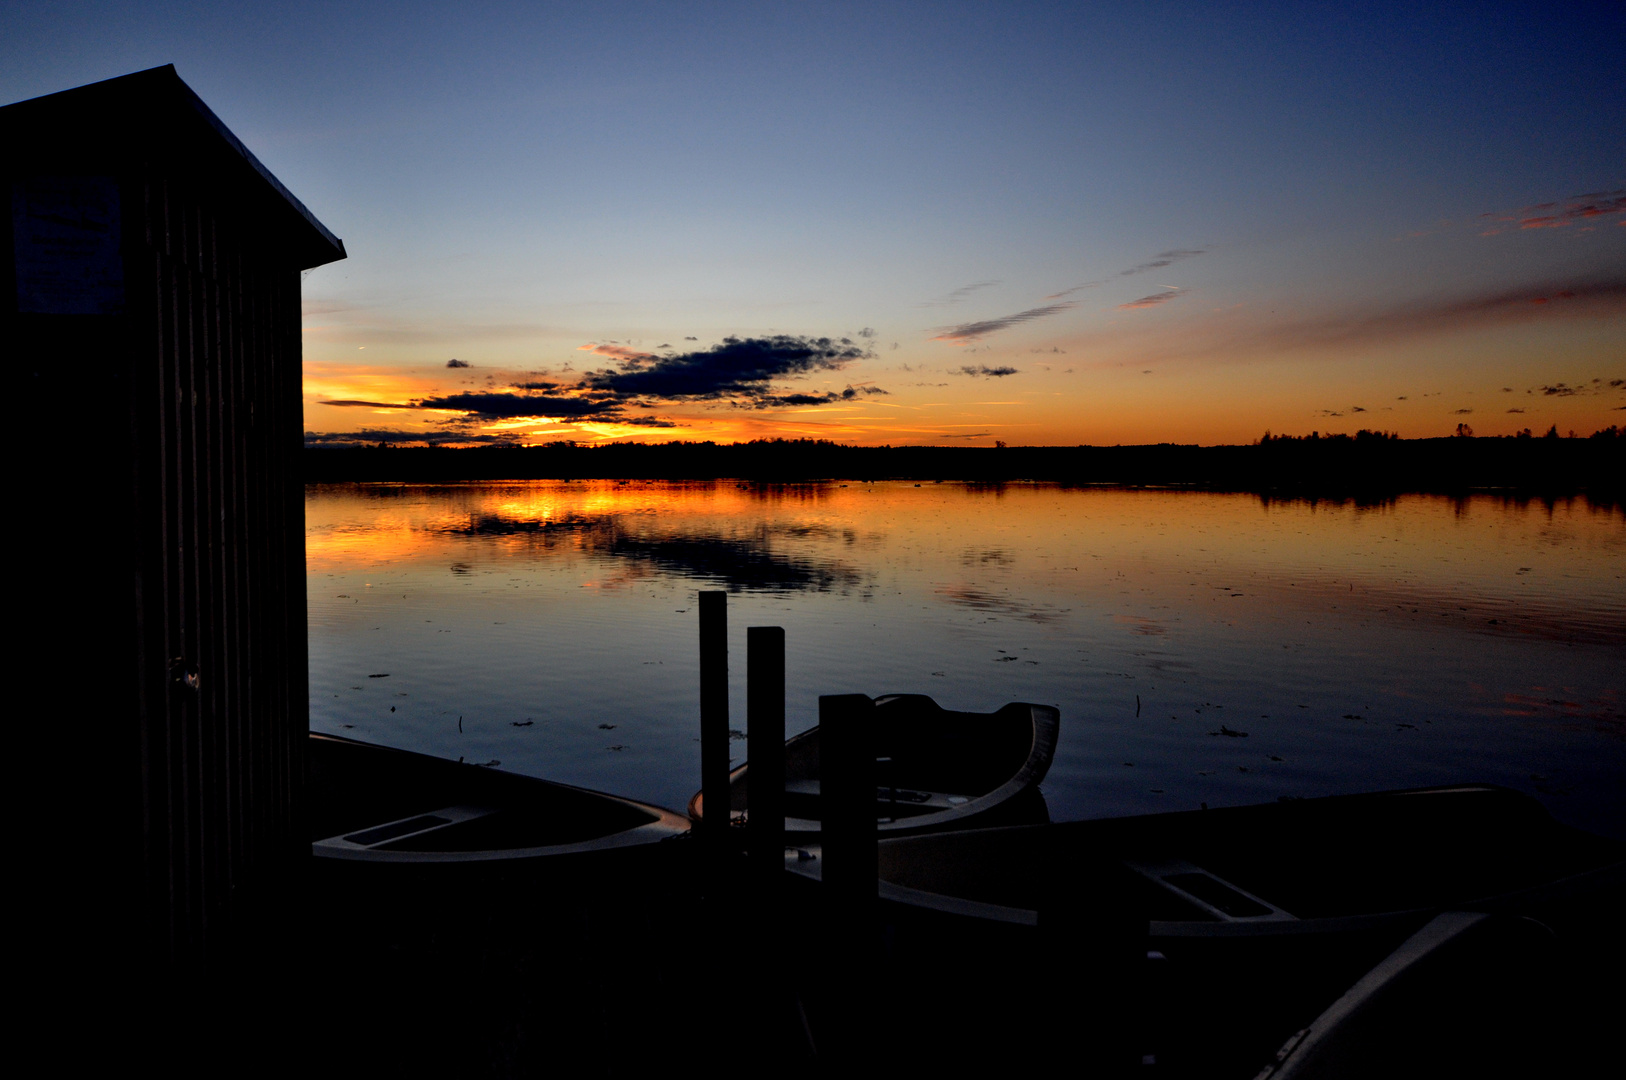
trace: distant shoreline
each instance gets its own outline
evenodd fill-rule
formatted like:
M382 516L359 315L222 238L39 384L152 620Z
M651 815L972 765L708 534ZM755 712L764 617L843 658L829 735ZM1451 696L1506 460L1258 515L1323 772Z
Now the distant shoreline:
M1388 495L1413 492L1453 494L1492 488L1535 496L1585 495L1612 504L1625 496L1626 438L1613 430L1588 438L1446 438L1406 440L1379 435L1268 439L1255 444L1207 447L1176 444L1098 447L857 447L812 440L777 440L735 444L700 442L587 445L560 443L531 447L326 447L305 449L300 462L306 482L386 481L399 482L559 479L730 480L764 483L790 483L829 480L889 480L987 482L1037 481L1077 485L1170 486L1299 494Z

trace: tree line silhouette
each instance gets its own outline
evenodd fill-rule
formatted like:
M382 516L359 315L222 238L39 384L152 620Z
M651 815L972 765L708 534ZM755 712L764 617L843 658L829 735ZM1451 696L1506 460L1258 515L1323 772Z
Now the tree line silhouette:
M1464 426L1458 436L1408 440L1391 433L1363 430L1354 434L1265 435L1253 444L1210 446L1168 443L1124 446L1010 447L852 446L825 440L777 439L728 444L706 441L588 444L560 441L533 446L438 447L360 446L307 448L301 461L307 482L372 481L423 482L514 479L599 479L736 480L764 483L822 480L1039 481L1073 484L1188 486L1211 489L1344 494L1388 494L1413 491L1452 493L1479 488L1504 488L1545 495L1587 494L1613 503L1620 495L1626 468L1626 433L1613 425L1586 438L1528 434L1478 439Z

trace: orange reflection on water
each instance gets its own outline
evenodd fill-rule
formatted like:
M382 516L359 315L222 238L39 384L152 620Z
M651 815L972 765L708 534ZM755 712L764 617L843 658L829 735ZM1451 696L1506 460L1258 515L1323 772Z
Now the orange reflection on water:
M532 558L573 559L613 556L614 574L663 572L747 588L796 588L830 574L849 584L890 564L930 572L936 595L952 604L1041 621L1081 603L1110 601L1143 634L1164 632L1183 621L1270 620L1293 608L1363 617L1448 619L1476 631L1616 641L1626 634L1626 532L1621 511L1574 501L1549 505L1494 498L1403 497L1371 505L1332 501L1285 501L1235 494L1021 484L866 482L759 485L731 482L539 481L442 485L336 485L313 489L307 500L307 560L312 573L342 567Z

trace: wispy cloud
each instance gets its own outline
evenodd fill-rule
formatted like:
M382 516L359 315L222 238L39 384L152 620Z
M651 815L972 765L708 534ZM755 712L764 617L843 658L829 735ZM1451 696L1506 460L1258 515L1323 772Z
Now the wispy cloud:
M996 286L1001 283L999 279L989 279L962 286L937 299L925 302L919 305L923 307L950 306L957 304L978 291Z
M604 343L590 343L579 346L577 351L584 351L619 361L653 361L657 356L644 350L637 349L611 342Z
M1173 289L1169 291L1150 295L1131 301L1117 305L1117 310L1139 310L1159 306L1183 294L1186 290Z
M1156 254L1152 259L1125 270L1118 272L1120 277L1130 276L1169 266L1176 262L1191 258L1205 253L1205 249L1173 249Z
M1065 301L1030 309L1003 317L967 323L941 329L931 340L963 344L975 342L991 334L1022 323L1060 313L1075 307L1075 302Z
M952 370L950 374L962 374L973 377L1000 378L1020 373L1018 369L1009 366L991 367L984 365L968 365Z
M1562 200L1533 204L1513 211L1487 212L1479 216L1483 236L1497 235L1511 228L1522 230L1569 227L1578 224L1589 224L1600 218L1626 213L1626 188L1610 191L1590 192Z
M1171 340L1139 340L1131 363L1218 355L1239 359L1271 355L1280 351L1365 346L1433 333L1452 332L1471 327L1505 325L1575 318L1616 317L1626 314L1626 277L1585 282L1537 282L1451 296L1421 297L1407 303L1361 306L1268 322L1228 319L1210 323L1199 338L1185 333Z

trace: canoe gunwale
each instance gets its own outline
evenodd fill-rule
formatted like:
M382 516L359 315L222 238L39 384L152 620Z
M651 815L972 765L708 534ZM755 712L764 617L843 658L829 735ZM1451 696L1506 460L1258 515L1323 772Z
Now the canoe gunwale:
M325 733L310 732L311 745L330 744L353 756L365 755L366 765L351 780L356 783L369 782L363 771L378 772L402 766L434 771L444 776L456 774L461 782L478 784L484 775L503 788L503 797L481 807L486 813L525 808L527 794L554 802L565 801L574 809L602 808L601 812L642 819L638 824L593 837L561 843L448 850L391 849L346 841L350 837L417 816L433 816L452 805L432 798L412 814L370 822L310 840L311 857L327 864L386 864L424 866L467 864L518 864L612 852L662 843L687 834L691 822L670 810L618 796L535 777L456 762ZM394 843L411 838L408 833L380 842Z
M909 700L925 701L945 715L973 717L993 723L1000 714L1014 708L1024 708L1031 728L1026 756L1012 776L987 793L968 797L966 802L949 808L877 822L877 828L883 838L963 828L1026 793L1037 789L1050 769L1059 737L1060 715L1056 707L1026 702L1012 702L989 714L974 714L942 709L927 694L883 694L874 699L877 706ZM788 815L785 820L785 835L791 841L817 836L822 832L822 821ZM820 738L817 724L786 740L786 760L792 760L796 748ZM749 773L749 761L737 765L729 774L730 792L738 792ZM703 791L694 793L686 807L691 821L704 820ZM731 822L738 823L749 811L731 805Z
M1616 858L1581 866L1552 878L1494 892L1455 897L1443 903L1417 904L1364 912L1291 918L1188 919L1151 919L1148 926L1151 941L1243 939L1352 934L1422 923L1443 909L1493 913L1517 913L1565 901L1595 889L1626 886L1626 859ZM905 885L883 878L878 883L878 898L886 905L990 923L1037 927L1041 919L1037 910ZM996 827L937 835L944 843L961 841L988 842L1043 830L1066 829L1118 822L1145 822L1183 817L1192 812L1171 813L1053 825ZM1446 787L1326 797L1353 806L1360 800L1447 796L1480 792L1518 794L1492 785L1458 785ZM814 883L821 881L822 844L814 842L787 846L786 871ZM1120 860L1133 871L1136 860L1129 858ZM894 837L882 837L883 854ZM1273 804L1229 810L1258 810ZM1238 887L1212 874L1223 885ZM1220 810L1197 813L1225 813Z

